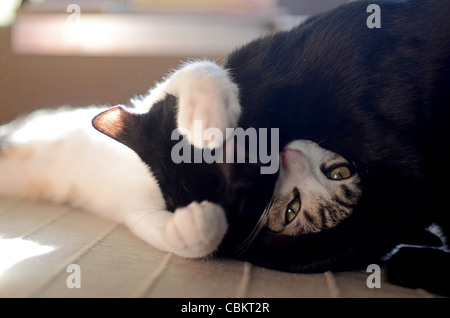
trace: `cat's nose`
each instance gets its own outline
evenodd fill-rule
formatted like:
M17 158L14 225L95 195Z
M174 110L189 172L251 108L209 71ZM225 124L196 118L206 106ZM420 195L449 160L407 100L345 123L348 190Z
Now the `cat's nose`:
M289 166L296 160L301 156L301 152L298 150L287 148L286 148L281 152L280 156L281 158L281 162L284 169L289 169Z

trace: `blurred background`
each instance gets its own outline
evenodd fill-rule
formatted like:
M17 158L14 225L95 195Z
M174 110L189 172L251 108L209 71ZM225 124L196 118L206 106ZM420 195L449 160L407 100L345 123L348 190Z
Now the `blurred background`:
M96 1L80 0L0 0L0 123L8 121L20 114L39 108L55 107L69 104L74 106L127 104L130 98L143 94L166 74L182 62L194 58L209 58L221 63L232 50L261 35L293 27L305 20L308 16L328 10L352 0L100 0Z

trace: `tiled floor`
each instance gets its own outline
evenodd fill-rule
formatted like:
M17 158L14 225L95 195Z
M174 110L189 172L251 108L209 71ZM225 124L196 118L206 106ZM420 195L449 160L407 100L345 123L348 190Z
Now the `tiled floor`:
M369 289L366 283L369 273L355 272L312 274L295 274L279 272L254 266L248 263L225 259L191 260L160 252L135 237L123 226L90 214L59 206L0 198L0 297L203 297L222 297L226 298L243 297L435 297L425 291L407 289L389 284L382 279L381 288Z

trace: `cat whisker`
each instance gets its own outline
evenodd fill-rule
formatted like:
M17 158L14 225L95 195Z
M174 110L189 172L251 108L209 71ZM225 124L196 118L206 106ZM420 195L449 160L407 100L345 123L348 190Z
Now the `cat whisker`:
M274 199L271 199L265 208L258 221L252 231L245 240L244 240L238 245L233 249L233 253L237 256L239 256L243 254L248 248L262 229L266 224L269 216L269 212L273 205L275 201Z
M324 138L324 139L317 143L319 145L326 141L328 138Z

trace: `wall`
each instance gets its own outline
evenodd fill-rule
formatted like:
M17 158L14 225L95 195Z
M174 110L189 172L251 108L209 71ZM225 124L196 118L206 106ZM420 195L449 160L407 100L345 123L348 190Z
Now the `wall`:
M126 104L130 98L136 95L145 93L170 70L186 60L185 56L173 57L100 57L55 56L39 56L17 55L12 52L10 44L10 28L0 28L0 122L9 121L17 115L38 108L55 107L66 104L77 106L85 106L93 104Z

